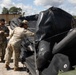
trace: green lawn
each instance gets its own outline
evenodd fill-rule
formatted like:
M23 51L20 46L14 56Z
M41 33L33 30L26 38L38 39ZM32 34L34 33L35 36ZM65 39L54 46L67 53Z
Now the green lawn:
M65 73L60 73L57 75L76 75L76 70L72 70L73 71L63 72Z

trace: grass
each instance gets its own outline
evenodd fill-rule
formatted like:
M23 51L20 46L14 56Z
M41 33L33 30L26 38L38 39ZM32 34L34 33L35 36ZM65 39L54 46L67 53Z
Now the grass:
M60 73L57 75L76 75L76 69L74 70L73 70L66 72Z

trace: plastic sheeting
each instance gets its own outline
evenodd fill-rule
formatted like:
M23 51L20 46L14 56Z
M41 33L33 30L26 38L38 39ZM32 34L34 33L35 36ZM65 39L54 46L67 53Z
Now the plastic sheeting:
M39 16L37 22L36 29L36 33L35 40L38 41L43 40L41 39L46 40L48 38L60 33L64 32L70 29L74 26L74 18L72 17L73 16L63 10L59 8L55 7L52 7L44 11L41 11L39 14ZM61 39L60 37L60 39L59 42Z
M36 15L31 15L23 17L15 18L14 18L10 21L10 25L11 29L13 29L18 26L19 26L19 23L24 20L27 20L28 22L29 29L30 28L34 31L35 31L36 23L36 22L38 18L38 14L34 14Z

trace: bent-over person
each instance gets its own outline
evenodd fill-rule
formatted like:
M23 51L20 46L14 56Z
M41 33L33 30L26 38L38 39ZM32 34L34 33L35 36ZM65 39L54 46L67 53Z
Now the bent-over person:
M8 68L6 69L10 68L9 65L11 58L13 52L14 54L13 53L14 57L13 62L14 64L14 71L18 71L19 70L19 66L18 63L20 55L21 43L24 37L30 36L34 36L34 33L30 31L26 28L28 28L28 24L27 26L28 22L29 21L25 20L21 23L20 27L16 27L14 30L12 35L9 41L6 49L5 60L5 68Z

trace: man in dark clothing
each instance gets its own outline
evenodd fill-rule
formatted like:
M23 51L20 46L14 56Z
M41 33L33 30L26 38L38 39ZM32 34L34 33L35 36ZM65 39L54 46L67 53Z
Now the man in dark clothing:
M7 45L7 38L5 38L9 36L9 31L8 27L5 26L5 20L4 19L0 19L0 51L1 61L3 61L5 53L5 49Z

